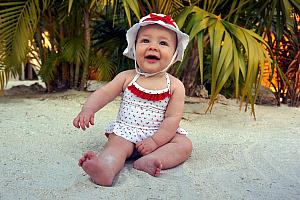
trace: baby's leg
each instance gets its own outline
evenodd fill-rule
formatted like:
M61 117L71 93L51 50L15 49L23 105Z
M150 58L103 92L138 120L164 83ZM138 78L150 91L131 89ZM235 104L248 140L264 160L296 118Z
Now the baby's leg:
M153 176L159 176L161 169L166 169L171 168L177 166L187 160L191 154L192 150L192 144L190 140L184 135L176 134L176 136L168 143L162 146L153 152L149 154L142 157L134 162L134 168L148 173L149 174Z
M111 186L116 175L121 170L124 165L126 158L132 154L134 148L134 144L120 137L113 134L110 134L107 142L105 146L103 151L98 155L94 152L89 151L84 154L79 160L79 164L83 169L91 178L95 183L104 186Z

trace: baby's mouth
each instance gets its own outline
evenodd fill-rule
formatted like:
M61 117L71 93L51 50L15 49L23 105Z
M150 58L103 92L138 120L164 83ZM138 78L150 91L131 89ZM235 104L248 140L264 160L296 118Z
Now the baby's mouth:
M158 56L154 55L147 55L145 58L149 60L160 60L160 58Z

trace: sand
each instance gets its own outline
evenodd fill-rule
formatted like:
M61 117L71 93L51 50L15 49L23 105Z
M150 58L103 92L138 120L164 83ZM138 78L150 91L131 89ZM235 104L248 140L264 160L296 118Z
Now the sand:
M106 124L116 116L118 109L120 98L114 101L97 113L95 126L84 132L73 127L72 122L73 118L78 112L87 97L90 93L71 90L65 93L9 95L0 97L0 151L1 155L0 164L0 200L27 199L92 199L126 199L185 199L189 200L198 199L262 199L300 199L300 109L287 107L256 106L257 121L247 112L240 111L238 106L234 100L229 100L225 104L216 104L210 114L203 114L208 103L187 103L181 126L187 130L194 146L193 153L187 162L175 168L163 171L160 177L156 178L132 168L132 162L128 162L117 178L113 187L103 187L95 185L77 164L79 157L87 150L99 151L106 142L106 137L102 134Z

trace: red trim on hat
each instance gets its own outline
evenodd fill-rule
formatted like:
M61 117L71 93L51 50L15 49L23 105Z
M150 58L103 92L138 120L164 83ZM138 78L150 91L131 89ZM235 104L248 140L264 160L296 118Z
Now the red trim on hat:
M174 22L175 22L172 18L172 17L168 15L162 16L156 15L152 13L150 13L150 18L147 18L142 21L159 21L159 20L164 22L175 27L176 28L177 28Z
M144 99L155 101L163 100L164 99L171 96L170 92L168 91L158 94L150 94L140 90L138 88L137 89L133 83L132 85L131 85L127 87L132 93L141 98Z

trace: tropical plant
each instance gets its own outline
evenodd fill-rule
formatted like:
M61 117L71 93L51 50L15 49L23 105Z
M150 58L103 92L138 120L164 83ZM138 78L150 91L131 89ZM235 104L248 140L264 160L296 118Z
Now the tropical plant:
M253 85L256 91L257 91L261 81L261 76L258 75L263 71L265 62L271 62L267 52L263 48L260 43L267 45L261 37L251 31L230 23L224 20L220 17L207 12L197 7L187 7L178 17L178 23L180 27L184 26L186 19L190 16L188 23L186 23L185 29L190 35L190 40L196 39L198 44L198 48L200 68L200 76L201 84L203 81L203 44L205 35L209 39L211 55L211 65L210 67L212 72L211 83L211 99L208 110L212 108L215 99L223 87L230 77L234 80L235 90L235 97L242 97L242 103L245 97L247 102L251 103L252 107L252 111L254 111L254 105L256 96L252 97Z
M21 70L21 63L25 61L28 54L29 49L28 42L32 40L41 15L43 14L46 9L50 4L50 0L33 1L35 0L27 1L10 1L2 0L0 3L0 40L1 44L0 49L1 54L0 59L1 66L0 73L0 89L2 89L7 81L11 71L14 75Z
M294 26L284 31L283 37L281 38L280 43L281 47L276 52L276 59L278 60L280 71L278 71L284 75L281 76L277 76L276 80L278 81L277 95L283 99L282 103L287 103L291 106L300 106L300 46L300 12L297 13L293 13L294 19Z
M258 1L249 6L248 12L242 16L246 20L245 27L254 27L257 33L267 39L268 43L271 48L274 55L274 62L279 64L274 65L275 67L270 75L269 80L275 91L274 93L277 99L278 105L280 105L280 99L283 99L283 103L287 103L287 98L291 99L290 95L286 95L286 92L291 90L286 88L292 84L290 78L286 76L287 69L291 61L296 59L295 57L297 54L299 47L299 37L297 37L299 31L296 18L300 12L300 2L293 0L278 0L274 1L269 0L265 1ZM291 71L295 72L297 71L293 70Z
M105 11L95 12L96 19L92 21L92 25L93 29L92 34L92 47L93 51L106 57L106 63L110 63L112 67L109 69L114 69L114 72L118 72L123 71L130 68L134 65L132 61L123 56L123 52L127 45L126 38L126 32L128 29L128 25L126 17L125 12L119 12L117 16L115 13L115 10L120 10L120 8L115 8L115 6L120 6L120 4L116 5L108 5L105 7ZM108 78L101 77L101 80L108 80L112 77L106 77Z
M0 88L2 90L8 79L11 72L15 75L20 71L22 63L26 63L30 55L37 55L36 60L39 64L41 69L39 73L42 79L46 84L48 91L79 87L83 89L87 79L89 68L91 67L98 71L100 78L110 79L115 72L115 65L112 65L105 55L91 49L91 29L90 25L96 5L95 0L87 1L54 1L25 0L23 1L0 1L0 39L1 43L0 50L1 67L0 72ZM110 5L106 4L104 7ZM31 47L28 43L32 44Z

